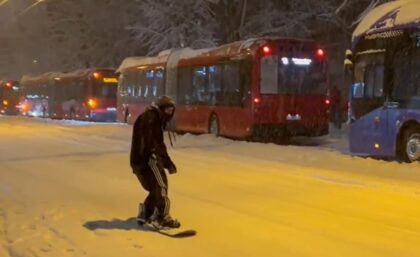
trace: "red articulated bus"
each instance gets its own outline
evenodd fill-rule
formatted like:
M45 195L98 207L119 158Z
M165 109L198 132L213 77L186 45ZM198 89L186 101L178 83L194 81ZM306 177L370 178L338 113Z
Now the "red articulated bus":
M95 121L116 121L116 96L118 81L115 70L109 69L96 69L92 68L88 69L79 70L67 73L55 72L46 73L36 77L28 76L24 76L21 81L23 89L21 108L22 114L30 116L41 117L47 117L61 119L71 119Z
M197 50L181 49L166 51L155 57L130 57L123 62L117 72L121 73L118 98L118 120L132 123L145 107L163 93L172 97L177 101L177 108L173 126L176 131L199 133L207 133L234 138L251 139L284 139L294 135L311 136L320 136L328 133L328 107L327 91L328 87L326 53L314 41L284 38L257 38L233 43L214 48Z
M17 81L0 81L0 112L1 114L12 115L17 115L19 112L18 106L19 102L19 93L20 89L19 82Z

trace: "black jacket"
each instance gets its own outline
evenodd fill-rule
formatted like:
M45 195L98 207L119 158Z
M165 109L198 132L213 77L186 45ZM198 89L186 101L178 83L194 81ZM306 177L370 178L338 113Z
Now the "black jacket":
M152 155L155 154L158 160L163 167L169 170L176 170L175 166L168 154L164 141L164 130L166 123L162 118L159 108L155 106L151 106L141 115L137 119L134 124L133 129L132 141L130 157L130 164L134 172L137 172L148 168L148 162Z

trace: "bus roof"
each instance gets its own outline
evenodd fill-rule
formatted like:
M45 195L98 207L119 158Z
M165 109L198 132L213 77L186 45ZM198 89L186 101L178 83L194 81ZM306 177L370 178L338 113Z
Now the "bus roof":
M198 54L197 55L184 58L180 58L180 65L198 65L199 63L206 62L209 60L217 60L225 58L236 58L240 59L250 54L255 53L256 50L265 45L271 43L275 41L282 43L301 44L313 44L315 41L311 39L289 38L287 37L262 37L258 38L252 38L245 40L233 42L210 49L204 53Z
M370 34L387 30L411 27L415 27L420 28L420 0L395 0L395 1L383 4L377 7L371 11L364 17L356 28L353 34L353 41L355 41L362 36L366 34Z
M47 83L51 80L62 75L64 73L58 72L47 72L42 74L36 75L23 75L20 81L21 84L24 85L32 84L37 83Z
M54 79L56 80L70 78L84 78L93 72L98 71L98 72L103 71L114 71L115 73L115 69L109 68L88 68L86 69L82 69L69 72L66 73L62 72L47 72L42 74L34 75L23 75L20 81L21 84L26 85L30 84L47 83L52 80Z
M217 47L201 49L184 48L164 50L157 55L152 57L138 56L128 57L124 59L117 71L118 72L122 72L126 70L143 66L158 65L163 65L170 60L176 62L183 60L198 58L216 58L230 56L236 56L242 54L243 50L249 49L256 45L261 46L265 44L269 41L283 40L286 41L295 41L308 43L314 41L310 39L289 38L281 37L261 37L259 38L251 38L246 40L238 41L219 46ZM172 55L177 57L174 61L171 55Z
M84 69L81 69L65 73L62 73L57 76L57 77L61 79L76 78L85 78L94 72L109 71L115 72L115 69L109 68L88 68Z
M190 48L181 48L179 49L171 49L165 50L161 52L156 56L149 57L145 56L137 56L129 57L125 58L117 70L117 72L121 72L129 69L136 68L142 66L159 65L163 65L168 61L172 53L178 52L180 59L198 55L204 52L207 52L211 49L201 49L197 50Z

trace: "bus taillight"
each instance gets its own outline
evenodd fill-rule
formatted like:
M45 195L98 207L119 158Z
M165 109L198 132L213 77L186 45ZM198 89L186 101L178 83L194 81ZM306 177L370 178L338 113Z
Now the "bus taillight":
M317 53L317 57L321 59L325 57L325 51L322 49L318 49L316 55Z
M272 54L271 53L271 48L268 46L264 46L262 49L263 53L266 55Z
M96 100L94 99L89 99L87 103L88 103L89 107L92 109L96 108L98 104Z
M6 84L7 87L11 87L12 85L12 83L8 82Z
M330 99L325 99L325 103L326 105L330 105L331 103Z
M254 99L254 103L258 104L258 102L259 104L261 100L259 99L261 98L256 97Z

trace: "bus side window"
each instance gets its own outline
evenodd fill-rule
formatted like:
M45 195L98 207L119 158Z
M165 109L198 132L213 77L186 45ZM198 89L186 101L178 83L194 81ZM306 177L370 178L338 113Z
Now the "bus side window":
M384 66L382 65L377 65L379 66L375 66L375 82L373 92L373 97L383 97L384 79Z
M222 68L219 64L214 66L209 66L208 69L209 73L208 84L208 90L210 95L209 98L209 104L212 105L216 105L220 103L221 99L222 78Z
M251 94L251 88L252 60L248 60L248 59L241 62L240 73L240 79L242 87L242 102L244 102Z
M145 86L144 97L148 100L146 101L150 102L154 101L155 97L156 97L154 88L153 83L154 85L154 70L148 70L144 72L145 76Z
M128 82L127 78L127 73L121 73L119 79L119 89L118 93L120 97L123 97L127 96L128 92L127 91L127 82Z
M410 83L412 87L413 85L410 80L410 72L411 74L410 65L410 59L409 53L405 51L401 51L396 54L393 60L394 61L393 66L393 87L392 98L395 100L406 100L412 96L412 93L410 89Z
M138 71L134 73L133 74L133 78L131 79L131 83L133 87L133 88L137 88L137 93L135 96L135 97L140 98L143 96L144 87L143 80L143 71Z
M365 97L370 98L373 96L373 92L375 77L373 66L368 66L365 72L365 80L364 78L365 84Z
M384 66L382 65L370 65L366 68L365 75L365 97L370 98L378 98L383 96L384 72Z
M159 69L155 70L154 84L153 88L154 86L155 93L154 91L155 97L159 97L161 95L165 94L164 85L165 87L164 74L164 70L162 69Z
M209 98L207 92L207 69L205 66L201 66L193 69L193 102L196 103L207 103Z
M242 103L242 96L240 78L240 70L239 63L230 63L224 65L223 74L223 104L230 106L240 106Z
M268 56L261 58L260 71L260 93L263 94L279 94L278 89L279 91L278 84L278 67L279 65L278 60L279 62L278 56Z
M133 88L136 88L136 90L137 91L133 92L133 96L143 98L147 103L148 90L147 88L146 75L144 70L140 70L133 79L133 83L132 84Z
M177 93L180 103L188 105L188 104L192 104L192 91L193 93L192 85L192 71L190 67L181 67L183 68L179 68L178 75L178 80Z
M362 81L362 83L358 82L359 83L354 83L352 86L352 97L355 99L360 99L364 97L364 89L365 85Z

